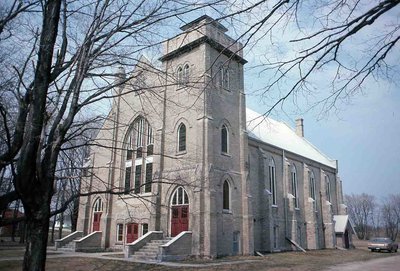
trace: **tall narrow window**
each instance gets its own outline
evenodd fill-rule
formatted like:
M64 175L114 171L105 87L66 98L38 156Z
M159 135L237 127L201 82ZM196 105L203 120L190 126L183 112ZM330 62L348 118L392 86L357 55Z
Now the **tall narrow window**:
M189 66L187 63L184 67L183 72L183 82L184 84L188 84L189 83L189 79L190 71Z
M230 79L229 68L222 63L219 63L218 68L218 73L216 78L217 82L217 86L226 90L229 90L230 86Z
M126 167L125 176L125 190L124 190L127 195L130 191L131 187L131 167Z
M325 176L326 190L326 195L327 201L331 202L331 187L330 180L328 176Z
M142 174L141 169L142 169L142 165L137 165L135 168L135 176L134 189L134 193L137 194L141 193L141 178Z
M221 63L219 63L217 67L216 81L216 84L218 88L222 88L223 86L223 64Z
M183 84L183 71L182 67L178 67L177 74L177 76L178 86L182 86Z
M228 127L227 129L226 125L222 125L221 130L221 152L224 153L228 153Z
M293 164L291 171L291 176L292 194L294 197L295 208L299 208L299 204L298 189L298 185L297 174L295 166Z
M186 128L185 124L181 123L179 126L178 131L178 150L179 152L186 151Z
M145 192L151 192L152 183L153 175L153 165L152 163L148 163L147 165L146 163L146 171L145 188Z
M123 240L123 224L117 224L117 242L122 242Z
M229 90L230 86L230 82L229 69L226 67L224 67L222 71L223 73L223 88L227 90Z
M276 187L276 179L275 164L273 159L271 157L269 164L269 185L270 191L272 195L272 204L275 205L277 204Z
M145 235L148 231L148 225L149 224L145 223L143 224L142 225L142 235Z
M149 156L153 155L154 143L154 138L153 131L150 125L147 125L147 153L146 151L147 156Z
M227 180L225 180L223 186L223 210L230 210L230 189L229 184Z
M315 181L314 174L311 170L309 173L309 189L310 195L308 196L314 200L316 199L315 190Z

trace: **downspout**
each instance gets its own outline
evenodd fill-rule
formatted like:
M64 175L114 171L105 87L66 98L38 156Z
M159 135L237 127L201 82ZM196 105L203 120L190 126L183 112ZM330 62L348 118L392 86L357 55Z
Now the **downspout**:
M285 151L286 150L282 149L282 174L283 186L284 206L285 228L284 227L285 233L285 237L288 237L287 228L288 230L287 222L288 224L288 212L287 207L288 209L287 198L287 192L288 194L286 183L287 179L285 167Z
M160 157L160 161L159 176L157 186L156 205L155 228L156 232L161 230L161 206L162 184L162 180L164 168L165 158L164 160L165 144L165 140L166 118L166 111L167 103L166 105L167 97L168 76L167 69L167 62L165 65L165 81L163 101L163 110L162 123L161 136ZM169 222L167 222L167 225L169 225ZM167 227L167 231L168 233L168 229Z
M324 221L323 204L322 195L322 191L319 191L320 197L320 204L321 216L321 220L323 235L323 248L326 248L326 244L325 227Z

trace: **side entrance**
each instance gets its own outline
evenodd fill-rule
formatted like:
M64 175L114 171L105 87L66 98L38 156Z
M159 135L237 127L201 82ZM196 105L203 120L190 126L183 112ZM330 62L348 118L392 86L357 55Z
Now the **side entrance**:
M183 187L178 187L175 191L172 196L171 205L171 238L177 235L183 231L188 231L189 227L189 201L187 193Z

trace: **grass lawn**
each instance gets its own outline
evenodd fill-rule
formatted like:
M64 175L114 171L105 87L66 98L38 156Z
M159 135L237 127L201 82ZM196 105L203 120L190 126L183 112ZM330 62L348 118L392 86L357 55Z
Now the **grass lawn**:
M51 271L89 270L98 271L139 270L158 270L162 271L171 270L222 270L249 271L254 270L285 271L294 270L299 271L312 270L321 270L330 266L348 262L364 261L377 258L388 257L399 255L396 253L371 253L364 246L359 248L347 251L332 249L302 252L289 252L269 254L263 257L249 256L231 257L227 257L215 260L189 260L181 263L189 264L194 263L203 265L199 267L179 267L137 263L122 261L97 258L87 257L73 257L51 258L47 260L46 270ZM17 260L5 261L0 261L0 270L5 271L12 271L21 270L21 265L22 261ZM9 254L3 248L0 252L0 258L18 256L17 250L8 250ZM215 266L208 265L214 263L222 263L224 262L231 262L228 264L223 264Z

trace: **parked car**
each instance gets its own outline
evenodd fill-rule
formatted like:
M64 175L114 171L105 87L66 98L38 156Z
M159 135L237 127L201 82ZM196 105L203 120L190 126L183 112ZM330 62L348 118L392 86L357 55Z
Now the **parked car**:
M380 238L375 238L371 239L368 245L368 249L369 249L372 251L370 252L379 251L385 250L389 252L397 252L398 248L398 244L389 238L378 237Z

